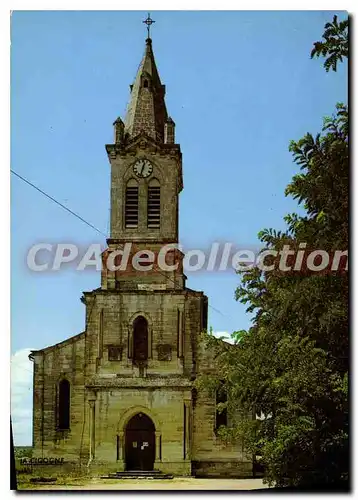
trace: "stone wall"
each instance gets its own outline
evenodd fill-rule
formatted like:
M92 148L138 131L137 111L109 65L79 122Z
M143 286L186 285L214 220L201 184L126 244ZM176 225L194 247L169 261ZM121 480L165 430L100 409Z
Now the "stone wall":
M192 397L195 377L209 368L215 368L209 353L200 345L200 334L204 322L206 298L202 293L189 290L138 292L104 291L99 289L85 295L86 309L86 332L54 346L34 353L34 457L63 457L67 464L82 464L82 470L95 474L125 469L124 437L127 421L138 412L146 413L155 424L156 440L156 455L155 468L176 475L228 476L243 477L249 475L252 467L240 443L228 444L215 435L215 399L203 390ZM142 375L128 356L132 324L137 314L143 314L148 320L151 341L150 358ZM58 383L63 378L68 379L71 385L70 431L60 431L56 429ZM109 359L109 346L121 347L121 357L115 361ZM170 350L161 351L160 346L169 346Z
M155 468L165 472L190 475L190 461L184 458L184 402L186 398L190 398L190 388L173 386L169 388L167 384L161 387L137 387L115 388L111 390L104 388L97 393L96 410L100 416L96 421L94 458L91 467L95 469L124 470L125 463L124 458L124 439L126 425L131 417L138 413L143 412L151 418L155 426L156 438L156 455Z
M140 141L139 144L134 144L131 149L124 151L117 155L111 160L111 238L127 242L132 241L141 241L145 240L155 242L167 241L172 242L178 242L178 216L179 192L181 188L181 154L177 146L173 145L170 149L166 148L158 150L157 146L151 147L146 141L141 145ZM138 182L139 192L139 218L138 229L126 229L124 223L124 213L125 193L127 182L133 178ZM160 229L147 228L147 202L148 182L154 178L159 180L161 191L161 212ZM140 159L147 159L153 164L153 173L146 179L137 177L133 171L133 164Z
M146 376L178 374L192 376L194 367L192 352L195 347L201 326L201 304L204 300L204 295L200 292L178 291L174 290L169 293L165 291L148 292L144 291L118 292L106 292L96 291L92 294L86 295L87 309L87 373L107 376L118 375L137 376L137 368L133 365L130 355L130 339L134 321L137 316L142 315L148 320L149 340L149 357L146 369ZM121 359L117 361L110 361L108 355L110 346L118 346L121 350ZM183 336L183 352L179 352L179 336ZM163 345L167 349L165 359L163 359Z
M85 334L83 333L63 342L38 352L34 356L34 387L33 432L34 457L63 457L68 461L78 460L81 455L86 457L88 443L87 437L84 431L84 414L86 409L85 380L85 357L84 353L85 345ZM70 402L70 430L57 430L57 410L58 384L62 378L66 378L71 383Z

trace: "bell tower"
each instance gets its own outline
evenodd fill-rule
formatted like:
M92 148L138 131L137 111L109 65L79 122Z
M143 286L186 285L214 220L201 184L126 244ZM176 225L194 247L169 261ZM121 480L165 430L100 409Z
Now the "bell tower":
M182 171L182 156L179 144L175 144L175 123L168 114L165 101L165 86L161 82L154 56L152 42L148 31L148 37L145 42L145 50L134 81L130 88L130 97L124 121L119 116L114 123L114 143L105 145L111 167L111 213L110 236L108 240L108 249L104 259L112 252L122 248L126 244L132 244L131 256L141 250L152 252L155 256L154 269L147 273L131 271L117 272L113 273L107 270L102 271L102 287L115 288L136 288L146 283L167 288L183 289L186 284L181 265L183 255L177 249L168 255L167 261L179 263L176 270L158 270L157 261L160 250L167 244L178 245L178 237L179 194L183 188Z
M111 168L111 230L110 239L112 243L135 242L178 243L178 212L179 194L182 189L182 157L179 145L175 143L175 123L168 115L165 102L165 86L161 82L154 58L151 38L147 38L143 57L138 69L134 82L130 87L130 99L124 121L118 117L114 123L114 143L106 146Z

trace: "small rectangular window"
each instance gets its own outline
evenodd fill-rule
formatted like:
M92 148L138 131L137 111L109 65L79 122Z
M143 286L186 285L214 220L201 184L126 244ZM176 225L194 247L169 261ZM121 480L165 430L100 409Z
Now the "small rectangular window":
M108 346L108 360L111 361L121 361L122 357L122 347L120 346L110 345L112 346Z

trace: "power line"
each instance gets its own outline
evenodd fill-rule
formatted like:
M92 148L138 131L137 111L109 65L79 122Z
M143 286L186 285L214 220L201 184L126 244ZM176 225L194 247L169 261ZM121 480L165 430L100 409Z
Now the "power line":
M207 305L216 312L225 317L225 314L223 313L219 310L209 304Z
M27 179L22 176L12 169L10 169L11 173L12 173L26 183L35 189L43 195L71 214L106 238L108 236L100 230L82 217L48 194L42 190L34 184ZM170 276L165 274L157 269L157 272L167 279L171 281L176 288L177 284ZM208 304L209 308L210 308L221 315L225 317L226 315L219 310L214 307L210 304ZM122 248L123 250L123 245Z
M90 227L95 230L106 238L107 238L107 235L73 211L39 188L31 182L16 172L14 170L10 169L11 173L12 173L26 183L38 191L49 199L74 216Z

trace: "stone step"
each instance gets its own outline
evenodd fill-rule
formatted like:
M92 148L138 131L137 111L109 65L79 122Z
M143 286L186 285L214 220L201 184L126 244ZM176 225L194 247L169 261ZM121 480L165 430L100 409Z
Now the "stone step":
M102 479L173 479L173 475L163 473L157 469L152 471L118 471L114 473L110 473L106 476L101 476Z
M143 470L127 470L125 471L118 471L114 473L117 474L121 474L125 473L126 474L145 475L149 474L152 475L157 474L161 474L163 473L159 470L147 470L149 471Z

